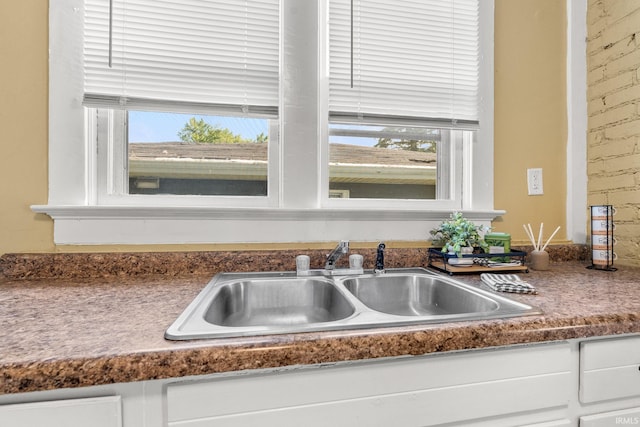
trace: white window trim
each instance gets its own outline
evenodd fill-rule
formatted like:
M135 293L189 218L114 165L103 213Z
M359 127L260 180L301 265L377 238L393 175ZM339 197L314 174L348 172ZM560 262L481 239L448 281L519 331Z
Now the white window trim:
M587 48L587 0L582 0L567 1L567 71L566 75L567 83L567 115L568 119L567 152L567 191L566 208L567 238L577 244L584 244L588 242L587 227L588 222L587 205L587 139L588 129L587 98L587 60L586 56Z
M82 105L82 83L81 64L58 54L70 48L80 52L82 41L76 36L82 24L82 0L50 1L49 204L31 206L35 212L48 214L54 221L54 243L59 244L171 244L334 241L344 239L363 241L389 240L420 241L428 239L429 231L456 209L478 224L488 225L492 219L505 212L493 209L493 32L482 31L481 36L480 127L474 149L469 150L470 177L465 176L461 203L455 207L434 204L432 209L425 209L423 204L392 202L393 208L326 206L324 199L322 157L305 156L309 148L318 149L317 140L327 141L324 108L297 108L296 103L323 97L327 76L317 53L308 49L310 41L323 50L322 41L283 36L286 44L283 53L307 56L304 68L282 69L285 82L291 73L307 75L307 81L298 80L295 96L284 95L281 106L282 122L299 124L281 129L279 153L309 161L283 162L278 166L287 175L304 177L302 182L281 182L277 194L278 206L225 207L204 205L196 200L189 206L170 206L168 202L142 206L120 204L100 205L95 192L99 179L93 146L86 144L85 125L77 117L85 114ZM319 0L317 10L290 10L296 0L283 0L283 20L297 23L286 30L290 34L318 24L318 16L324 6ZM493 1L481 1L481 25L493 28ZM309 141L306 145L293 143L301 140Z

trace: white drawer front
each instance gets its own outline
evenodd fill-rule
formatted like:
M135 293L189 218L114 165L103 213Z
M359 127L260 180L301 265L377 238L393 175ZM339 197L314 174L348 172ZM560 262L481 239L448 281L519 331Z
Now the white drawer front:
M640 364L640 337L628 337L626 338L619 338L585 342L581 344L581 370L589 370L623 366L635 364Z
M455 422L461 422L557 406L566 404L570 377L567 373L460 386L438 389L423 390L317 404L313 404L247 413L210 417L168 423L170 427L246 427L250 426L273 427L327 427L375 426L422 427L432 426ZM526 397L516 392L518 390L528 390ZM267 394L270 388L266 386L263 390Z
M610 412L587 416L580 417L580 427L600 427L623 426L629 426L640 425L640 408L633 408L633 409Z
M252 375L196 382L170 384L167 389L168 419L170 426L300 426L407 425L423 426L455 421L461 421L567 405L571 387L570 351L567 345L558 344L505 350L474 352L365 364L305 370L266 375ZM402 414L402 423L398 424L398 414Z
M615 399L632 397L640 395L640 338L634 337L588 342L581 345L580 399L583 403L587 403Z
M34 403L13 404L0 406L0 426L5 427L32 427L36 426L57 427L122 427L121 401L119 396L110 396L107 397L50 401Z

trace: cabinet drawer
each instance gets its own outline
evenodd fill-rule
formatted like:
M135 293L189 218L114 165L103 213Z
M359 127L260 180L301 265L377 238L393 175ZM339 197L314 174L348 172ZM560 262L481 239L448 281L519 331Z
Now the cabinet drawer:
M581 343L580 362L580 400L585 403L632 397L640 395L640 337L624 338Z
M632 409L610 412L602 413L594 415L580 417L580 427L604 427L619 426L640 425L640 408L632 408Z
M245 426L250 425L273 426L322 426L383 425L422 426L465 421L565 406L571 389L569 346L558 344L505 350L473 352L327 368L304 369L299 371L170 384L167 389L168 426ZM526 397L521 393L527 389Z
M5 427L31 427L35 426L58 427L122 427L121 401L119 396L49 401L34 403L11 404L0 406L0 426Z

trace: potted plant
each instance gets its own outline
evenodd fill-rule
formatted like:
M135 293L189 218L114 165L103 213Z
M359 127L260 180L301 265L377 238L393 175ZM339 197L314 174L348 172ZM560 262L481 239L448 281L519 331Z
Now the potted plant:
M472 253L474 248L481 248L485 253L488 246L479 232L484 232L489 231L489 228L484 226L477 226L472 222L467 219L459 212L455 212L450 215L450 219L442 222L439 227L430 231L434 245L441 246L443 253L455 253L458 257L462 253ZM464 248L470 248L465 250Z

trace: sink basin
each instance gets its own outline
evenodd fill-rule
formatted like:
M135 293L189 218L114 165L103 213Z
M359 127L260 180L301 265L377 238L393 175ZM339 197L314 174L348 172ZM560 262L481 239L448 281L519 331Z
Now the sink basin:
M376 277L360 277L347 279L343 281L344 286L357 298L371 309L390 314L405 316L435 316L461 314L470 314L489 313L500 309L500 304L491 297L436 277L421 275L385 275Z
M204 314L204 319L211 324L230 327L300 325L333 321L346 318L354 313L355 309L346 297L328 280L317 278L264 278L266 279L236 280L222 284Z
M387 270L386 274L365 273L356 275L325 275L317 271L310 277L298 277L295 272L273 273L222 273L215 276L166 331L165 338L173 340L252 336L291 333L355 329L449 322L467 320L479 320L541 314L537 308L420 268Z

